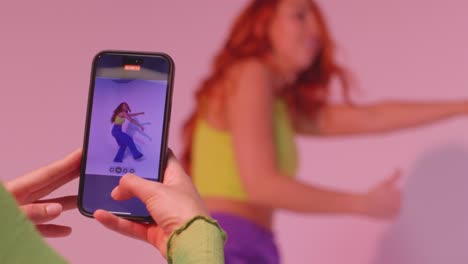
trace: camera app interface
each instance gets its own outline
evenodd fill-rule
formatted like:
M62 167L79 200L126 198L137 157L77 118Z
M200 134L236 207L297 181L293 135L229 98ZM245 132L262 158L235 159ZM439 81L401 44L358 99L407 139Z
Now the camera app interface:
M82 201L84 209L91 213L98 209L104 209L115 213L127 215L145 216L149 215L143 203L135 198L124 201L116 201L111 198L110 193L118 184L121 177L127 173L132 173L149 180L158 181L159 169L162 158L162 141L167 91L168 85L169 64L165 57L144 57L103 54L98 57L95 63L95 76L92 96L87 153Z

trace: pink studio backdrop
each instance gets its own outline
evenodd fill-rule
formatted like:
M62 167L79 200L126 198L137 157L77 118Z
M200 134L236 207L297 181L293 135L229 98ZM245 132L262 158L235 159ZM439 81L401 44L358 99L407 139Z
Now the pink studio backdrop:
M146 0L124 1L68 1L47 0L43 1L1 1L0 6L0 55L2 127L0 131L1 180L9 179L61 157L82 144L85 110L91 60L95 53L103 49L163 51L172 55L176 63L176 78L171 129L170 144L177 153L181 151L180 126L193 107L192 95L195 88L208 71L212 58L226 36L229 25L246 1L219 1L211 0L189 1L154 1ZM360 264L421 263L467 263L468 253L462 248L468 244L468 211L466 204L468 197L468 118L459 118L422 128L377 136L327 139L320 138L298 139L301 162L299 177L305 181L348 190L363 191L400 167L405 171L405 202L401 218L391 225L354 217L308 216L284 212L279 214L275 226L284 263L337 263ZM468 99L468 49L466 1L400 0L388 1L356 0L352 1L320 0L339 47L340 58L358 77L362 92L354 94L356 102L372 102L382 99ZM97 223L74 212L67 212L59 222L73 224L74 232L69 238L48 240L52 246L73 263L164 263L157 251L144 243L125 238L101 228ZM75 180L56 195L75 193L78 185Z

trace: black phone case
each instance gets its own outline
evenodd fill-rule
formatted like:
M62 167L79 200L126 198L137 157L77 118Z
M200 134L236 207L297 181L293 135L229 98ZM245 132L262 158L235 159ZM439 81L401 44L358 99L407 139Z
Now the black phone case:
M83 154L81 164L78 197L78 202L77 206L81 214L94 219L92 212L88 212L84 210L82 201L84 188L85 177L84 177L87 158L87 152L89 137L89 130L91 118L92 97L94 94L94 87L96 71L96 62L99 56L106 54L124 55L135 55L143 57L146 56L157 56L165 58L169 62L168 83L168 89L165 101L165 106L163 128L161 150L161 158L158 177L162 183L167 160L168 149L167 145L170 121L172 104L173 87L175 71L175 65L173 59L168 54L157 52L146 52L124 51L106 50L100 52L93 57L90 85L88 95L87 109L84 138L83 147ZM141 216L132 216L120 214L114 214L120 217L131 220L141 222L155 222L151 217Z

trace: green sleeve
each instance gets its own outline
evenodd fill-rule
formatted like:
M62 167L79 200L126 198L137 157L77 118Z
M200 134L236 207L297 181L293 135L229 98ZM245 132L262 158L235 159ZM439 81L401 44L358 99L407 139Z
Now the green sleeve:
M208 264L224 264L224 242L226 239L226 235L215 220L201 216L196 216L178 229L173 232L169 238L167 246L167 259L169 264Z
M16 202L5 189L0 182L0 209L2 213L0 220L0 263L16 263L14 264L31 263L46 264L67 263L64 259L51 249L42 238L33 225L20 210Z

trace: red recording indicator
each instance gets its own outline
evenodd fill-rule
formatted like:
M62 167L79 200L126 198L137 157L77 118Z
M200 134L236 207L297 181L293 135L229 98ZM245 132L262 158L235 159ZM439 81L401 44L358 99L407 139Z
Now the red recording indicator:
M124 65L124 70L133 71L140 71L141 67L140 65Z

